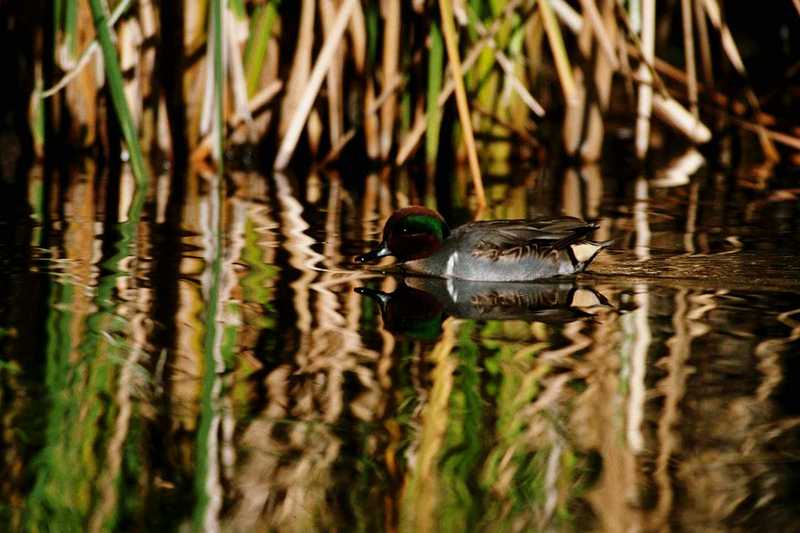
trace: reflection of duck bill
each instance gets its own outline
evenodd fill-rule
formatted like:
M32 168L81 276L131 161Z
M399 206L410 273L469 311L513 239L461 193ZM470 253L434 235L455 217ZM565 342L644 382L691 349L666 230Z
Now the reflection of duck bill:
M360 294L360 295L369 297L378 303L381 309L381 312L385 312L388 304L391 299L391 294L379 290L373 289L366 287L358 287L354 289L356 293Z

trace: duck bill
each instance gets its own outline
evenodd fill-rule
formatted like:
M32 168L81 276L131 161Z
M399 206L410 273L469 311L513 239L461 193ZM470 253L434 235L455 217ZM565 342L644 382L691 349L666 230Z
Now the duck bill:
M374 262L384 257L391 255L391 253L387 246L385 242L382 242L377 248L365 254L357 256L355 259L355 263L363 263Z

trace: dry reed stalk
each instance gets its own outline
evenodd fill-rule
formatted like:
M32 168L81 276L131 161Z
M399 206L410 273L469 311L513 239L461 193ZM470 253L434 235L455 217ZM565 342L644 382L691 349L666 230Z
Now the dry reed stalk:
M76 61L71 61L71 66L61 79L50 88L43 91L41 96L45 98L52 96L69 84L82 70L90 61L96 53L101 52L96 37L82 52ZM130 5L131 0L123 0L115 9L108 19L108 25L111 29Z
M342 136L344 128L344 107L343 74L344 58L347 53L344 39L342 40L332 61L326 76L329 135L331 145L337 144ZM320 8L323 30L325 37L329 34L335 15L335 6L333 0L320 0ZM352 18L349 26L352 28Z
M452 0L439 0L443 34L452 72L455 88L457 106L468 154L470 168L477 197L479 212L486 206L486 202L472 127L470 114L465 91L458 49L456 30L453 18Z
M587 115L587 80L589 73L583 72L592 56L592 37L593 33L591 25L583 23L582 17L578 38L578 48L583 59L574 69L573 75L575 83L575 92L573 100L567 102L563 127L563 140L565 152L572 157L579 151L582 140L585 136L586 126L585 122Z
M366 125L373 123L377 124L376 120L378 112L388 97L402 86L404 79L398 75L391 84L384 88L383 92L376 98L370 93L370 103L366 108L364 115L364 123L365 133L371 135L371 141L368 139L367 145L368 149L368 155L373 158L377 158L378 148L377 128L371 129ZM357 132L358 126L354 126L349 129L330 150L323 160L320 166L325 166L336 159L344 148L355 136ZM371 145L375 149L374 154L369 151Z
M758 128L776 122L776 117L770 114L762 112L756 117L758 123L746 120L736 116L745 112L746 106L742 101L732 100L724 94L717 91L712 87L698 83L698 87L713 101L714 106L710 108L719 113L723 113L744 129L757 133ZM688 83L685 73L659 58L655 58L654 68L657 72L683 84ZM789 146L796 147L800 142L800 138L764 128L765 134L773 141ZM734 115L730 114L726 109L731 109Z
M307 133L309 146L312 156L316 157L317 156L320 143L324 130L324 126L320 117L319 112L315 109L311 109L306 122L305 127Z
M155 97L157 91L154 86L155 78L156 39L159 29L157 25L157 15L151 0L140 0L139 5L139 17L142 33L142 50L140 50L141 60L142 97L144 105L140 126L140 134L145 152L157 141L157 124L159 108L159 102Z
M282 82L276 80L263 88L250 99L248 106L248 112L251 117L255 117L264 111L266 107L281 90L283 86ZM191 161L198 162L203 160L210 154L213 138L210 134L206 134L200 141L191 155ZM226 127L233 132L230 136L241 136L251 126L244 119L244 117L235 115L228 118Z
M711 132L699 119L673 98L669 97L665 97L658 93L652 95L652 107L654 114L666 122L676 130L684 135L694 143L701 144L708 142L711 138Z
M351 17L349 27L349 31L352 43L352 52L351 56L353 60L357 73L362 74L364 70L366 60L367 44L366 28L363 9L359 2L355 8Z
M311 57L313 46L314 36L315 0L302 0L301 14L296 46L292 66L286 87L286 94L283 99L281 117L278 131L280 136L285 136L289 126L291 118L297 108L308 82L309 73L311 69Z
M639 83L635 140L635 149L638 158L643 159L647 152L650 140L650 118L653 98L652 75L649 65L653 63L655 48L655 19L656 11L655 0L643 0L642 19L642 56L643 61L638 70Z
M721 38L722 46L731 63L740 75L747 81L747 72L738 50L738 48L728 26L722 19L721 11L717 0L703 0L706 13L714 26L720 32ZM764 153L768 160L773 161L778 161L780 157L772 142L763 129L760 129L757 133ZM755 113L760 113L760 105L756 95L748 83L745 88L745 94L749 102Z
M142 81L141 62L139 48L143 39L137 18L130 17L123 21L118 32L118 45L120 57L120 67L125 77L124 91L132 117L133 122L138 131L141 122L143 103L143 96L141 90Z
M700 53L703 70L704 80L706 84L713 84L714 80L711 50L708 28L702 4L704 0L692 0L694 17L697 27L700 49Z
M763 125L735 117L730 117L733 122L737 124L744 129L756 133L762 132L773 141L778 142L787 146L800 150L800 138L783 133L767 129Z
M550 4L550 0L545 0L538 3L541 12L546 33L556 67L565 101L568 106L575 102L576 96L576 86L573 79L570 65L559 27Z
M69 111L71 119L70 128L70 138L84 146L88 146L94 143L97 136L98 123L97 102L97 96L98 90L104 83L103 65L101 61L95 61L93 70L83 70L76 77L75 82L66 87L65 94L65 107ZM75 53L79 47L86 46L92 38L91 29L92 18L85 1L76 6L79 3L75 0L67 3L76 11L67 18L72 20L65 29L64 39L61 51L59 64L66 69L72 68L74 64Z
M617 41L620 55L620 72L624 79L626 92L630 102L633 102L634 95L633 74L632 68L630 62L630 56L628 48L628 44L626 39L625 32L619 32Z
M285 168L288 164L325 75L330 65L339 43L342 38L350 17L358 0L345 0L340 8L330 32L323 45L312 72L298 103L291 116L286 131L279 148L274 165L276 171Z
M579 34L583 23L583 18L575 9L564 0L550 0L550 6L554 12L565 26L574 34Z
M206 70L211 68L212 63L207 63L207 58L187 63L183 75L183 97L186 107L186 125L187 133L186 137L191 147L199 139L203 117L203 103L208 100L204 97L208 82L204 77ZM207 24L208 0L201 0L187 3L183 11L183 48L188 56L205 48L208 37ZM179 43L172 43L173 47Z
M380 151L380 142L379 138L380 124L379 117L374 113L366 113L364 117L365 141L368 156L372 159L378 159ZM367 109L374 107L376 101L374 83L369 76L366 79L365 99L364 104Z
M400 54L401 0L382 0L380 8L384 20L382 66L382 78L384 86L390 84L398 74L398 65ZM382 107L380 115L380 158L387 159L392 146L394 125L397 112L396 98L392 92Z
M597 161L601 156L604 133L603 116L609 105L613 73L619 65L609 62L606 55L598 55L595 60L594 77L594 84L595 90L592 94L592 98L589 104L589 113L586 133L580 148L581 157L584 161L591 162ZM608 38L616 40L616 25L614 13L614 0L603 0L603 8L602 21L608 32Z
M213 158L221 168L222 164L224 139L224 106L226 61L227 57L225 36L228 32L225 23L220 0L211 0L209 12L205 59L205 74L200 119L200 134L212 136L211 151Z
M593 33L604 55L606 60L612 71L619 68L614 44L615 40L607 28L608 21L607 17L602 17L594 1L595 0L580 0L585 19L587 16L592 29Z
M681 9L684 49L686 65L686 71L690 109L693 115L698 116L699 112L698 105L698 90L696 72L693 26L692 21L693 17L691 5L692 0L681 0Z
M528 75L531 85L534 85L541 75L541 67L543 62L542 43L544 36L544 30L541 17L541 13L537 11L531 18L526 25L525 36L525 47L527 52L526 59L528 67Z
M233 10L228 8L224 10L224 22L226 26L224 34L226 38L224 44L227 61L228 71L233 99L234 114L238 120L243 120L248 128L248 141L255 141L248 99L248 90L242 55L240 51L240 45L247 40L247 27L237 23Z

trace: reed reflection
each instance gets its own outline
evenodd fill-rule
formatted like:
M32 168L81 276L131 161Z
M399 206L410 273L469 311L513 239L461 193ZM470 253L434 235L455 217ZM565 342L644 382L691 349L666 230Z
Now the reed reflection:
M29 272L19 289L38 295L27 304L45 316L41 354L21 318L4 328L10 363L0 366L6 477L0 486L11 525L60 523L99 530L130 524L141 529L193 527L241 531L265 529L464 530L626 529L757 527L767 516L778 529L797 522L792 510L798 426L791 357L798 345L797 286L789 274L798 266L770 241L760 241L761 258L749 256L758 229L735 217L756 216L734 207L707 205L707 182L699 172L686 183L667 186L644 175L632 182L588 165L551 176L531 168L515 180L486 183L494 218L564 213L598 220L602 239L616 239L613 249L578 278L539 284L490 284L380 275L348 265L349 256L379 234L381 222L397 208L420 199L413 176L382 172L364 176L363 188L352 186L351 177L323 174L305 191L302 178L233 171L224 191L213 175L160 176L150 207L131 217L132 187L93 187L90 167L68 180L30 180L31 211L40 229L30 234L43 273ZM468 196L440 206L463 215ZM746 278L745 271L771 274L765 285ZM739 234L743 250L724 244Z

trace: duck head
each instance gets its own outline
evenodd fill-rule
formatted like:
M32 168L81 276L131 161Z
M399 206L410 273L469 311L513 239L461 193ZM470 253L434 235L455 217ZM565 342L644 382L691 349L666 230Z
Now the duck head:
M384 227L382 240L378 247L368 253L355 257L355 262L360 263L372 262L390 255L395 257L401 262L428 257L440 248L451 232L444 220L437 212L421 206L413 206L398 210L388 219Z

